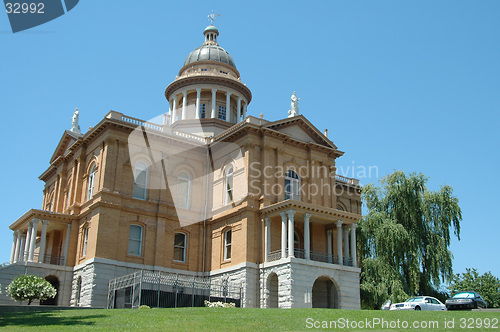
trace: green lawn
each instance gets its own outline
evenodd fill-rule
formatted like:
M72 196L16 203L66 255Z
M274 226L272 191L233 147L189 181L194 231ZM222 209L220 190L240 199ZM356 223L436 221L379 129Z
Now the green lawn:
M488 322L491 330L500 330L500 312L419 312L411 311L407 312L331 310L327 309L252 309L230 308L190 308L168 309L117 309L113 310L95 309L56 310L37 307L29 310L22 308L13 310L12 307L0 307L0 328L11 331L24 330L48 331L55 330L74 330L83 331L87 330L146 331L155 330L182 331L293 331L314 330L314 325L333 322L337 322L337 330L363 330L353 325L345 326L348 319L350 324L371 322L372 327L367 330L405 331L404 324L408 323L408 329L423 330L422 326L427 325L426 330L437 331L459 331L467 327L476 330L485 330L485 326ZM454 329L444 327L445 322L454 322ZM437 324L437 328L431 328L431 324ZM378 320L379 324L372 326Z

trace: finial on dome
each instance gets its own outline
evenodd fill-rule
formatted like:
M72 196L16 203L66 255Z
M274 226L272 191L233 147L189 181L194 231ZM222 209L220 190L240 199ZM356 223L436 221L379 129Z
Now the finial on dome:
M213 24L215 17L218 17L222 15L218 14L214 14L212 9L212 12L208 17L210 21L210 25L206 27L203 33L204 33L205 37L205 45L210 44L214 45L218 45L217 41L217 37L219 34L218 30Z
M213 9L212 12L209 16L208 14L208 17L210 21L210 25L213 25L213 20L214 22L215 17L219 17L222 15L220 14L214 14L214 13Z

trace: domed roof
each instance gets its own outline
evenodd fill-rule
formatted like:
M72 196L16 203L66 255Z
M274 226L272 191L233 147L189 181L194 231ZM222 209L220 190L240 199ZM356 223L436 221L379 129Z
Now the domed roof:
M213 44L204 44L191 52L186 59L184 63L184 66L194 62L201 61L206 61L206 60L222 62L232 66L236 68L234 61L230 54L220 46Z

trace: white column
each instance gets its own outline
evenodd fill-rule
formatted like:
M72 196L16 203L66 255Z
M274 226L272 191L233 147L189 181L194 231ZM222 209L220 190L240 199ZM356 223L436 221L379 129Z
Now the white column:
M69 249L69 243L71 232L71 224L67 224L67 227L65 239L63 252L64 254L64 266L67 266Z
M173 102L172 115L171 122L172 124L176 122L177 110L177 97L175 94L173 97Z
M232 111L231 113L230 100L231 92L226 92L226 119L228 122L232 122L231 119L232 118L231 115Z
M271 227L270 222L271 224L271 219L269 218L265 218L265 248L264 246L265 252L265 257L264 261L267 262L270 251L271 243Z
M356 229L357 225L356 223L352 223L351 226L351 247L352 263L353 261L352 266L357 267L357 262L356 243Z
M247 110L247 106L246 102L243 106L243 116L245 119L247 115L246 114Z
M37 228L39 221L39 219L33 218L32 223L33 224L31 237L30 238L29 253L28 260L30 261L34 261L34 254L36 242L37 232Z
M28 228L27 232L24 246L24 250L22 254L23 260L23 261L27 261L28 259L29 250L31 234L32 232L32 223L30 222L28 222Z
M294 216L296 212L297 211L291 210L287 210L288 220L288 257L294 257Z
M344 258L348 263L349 255L349 226L346 226L343 230L344 246L343 250ZM346 265L348 264L347 262Z
M286 254L287 244L286 239L287 241L287 221L286 214L285 212L281 212L280 215L282 219L281 232L281 258L286 258Z
M173 123L172 118L172 108L173 108L172 106L173 102L169 100L168 102L169 102L168 119L168 120L167 124L169 125Z
M342 220L338 220L336 225L337 227L337 248L338 260L338 264L343 265L343 261L342 244Z
M22 235L23 235L21 230L18 230L17 233L17 239L15 251L15 257L14 261L16 262L20 259L19 256L21 248L22 239Z
M196 90L197 94L196 101L196 106L195 113L196 111L195 118L198 119L200 118L200 102L201 92L201 88L197 88Z
M40 244L39 257L38 262L43 263L46 249L46 238L47 228L49 221L47 220L43 220L42 223L41 241Z
M183 91L183 102L181 114L181 119L184 120L187 118L187 91Z
M235 122L236 123L240 122L241 120L241 97L238 97L237 102L237 118Z
M327 230L327 249L328 259L328 263L333 263L332 256L332 237L333 233L332 230Z
M304 217L304 243L305 255L305 259L308 260L310 259L310 233L309 228L310 224L309 223L311 215L310 213L306 213Z
M14 263L15 258L15 254L17 238L17 231L13 232L13 240L11 252L10 264Z
M212 89L212 107L211 118L217 118L216 105L216 95L217 89Z

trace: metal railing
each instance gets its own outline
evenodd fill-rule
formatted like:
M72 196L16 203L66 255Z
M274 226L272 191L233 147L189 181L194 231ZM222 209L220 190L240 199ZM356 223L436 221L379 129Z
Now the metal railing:
M333 264L339 264L339 259L338 255L336 255L320 252L310 251L310 255L309 260ZM268 262L279 260L282 256L281 249L273 251L268 254ZM306 254L304 249L296 248L294 250L294 257L301 259L306 259ZM343 261L343 265L348 266L352 266L352 258L348 258L344 257ZM289 255L288 254L288 248L285 252L285 256Z
M64 266L65 264L65 260L64 256L61 256L46 254L40 260L40 257L38 253L34 253L32 262L36 262L40 263L56 265ZM29 258L29 253L25 251L21 253L20 258L20 259L16 261L31 261L27 258Z

